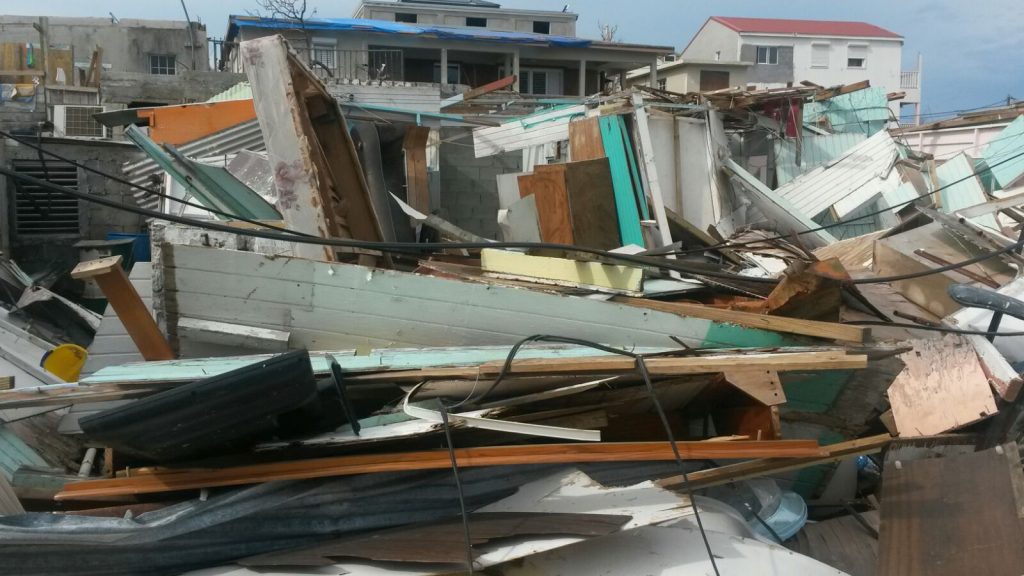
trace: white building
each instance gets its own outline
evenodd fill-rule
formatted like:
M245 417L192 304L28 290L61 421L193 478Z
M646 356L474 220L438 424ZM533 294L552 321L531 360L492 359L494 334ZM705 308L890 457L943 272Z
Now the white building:
M722 17L710 17L680 54L682 60L702 61L752 62L745 74L746 83L761 87L778 87L807 80L824 86L853 83L868 80L873 87L880 87L889 92L905 92L904 99L892 106L913 105L917 115L920 105L920 58L917 70L905 72L901 69L903 40L900 35L872 24L857 22Z

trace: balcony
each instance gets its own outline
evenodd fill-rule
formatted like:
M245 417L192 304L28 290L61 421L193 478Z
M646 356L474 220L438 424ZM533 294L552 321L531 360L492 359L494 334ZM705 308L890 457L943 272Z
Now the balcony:
M292 46L298 57L305 63L323 80L342 80L360 82L404 82L404 66L403 51L398 49L341 50L316 46L311 50Z
M900 73L900 90L917 90L920 88L919 84L920 72L916 70L912 71L905 71Z

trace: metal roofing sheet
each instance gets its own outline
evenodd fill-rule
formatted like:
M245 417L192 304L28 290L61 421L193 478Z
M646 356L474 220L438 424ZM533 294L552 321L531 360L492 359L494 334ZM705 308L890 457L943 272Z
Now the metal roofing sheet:
M816 124L823 119L827 121L833 132L856 132L871 135L884 128L890 119L891 113L888 103L887 94L883 88L872 87L833 97L824 101L806 103L804 107L804 123Z
M842 217L857 209L877 195L896 188L902 183L893 163L900 157L896 143L886 131L881 131L849 150L836 160L800 176L776 190L776 194L789 201L807 217L813 217L835 205L837 216Z
M987 198L984 188L975 173L974 163L966 154L961 153L944 163L936 169L936 176L939 182L940 188L941 207L943 212L953 213L958 210L986 202ZM988 214L971 219L975 223L997 231L1000 230L993 214Z
M710 18L738 32L827 36L871 37L887 38L902 38L900 35L875 25L864 22L787 19L728 17L715 16Z
M1005 188L1024 175L1024 116L1018 116L1014 121L1004 128L996 138L992 140L982 154L982 156L990 169L992 175L1001 187Z
M825 135L811 134L803 136L800 145L800 164L796 163L796 156L797 144L791 139L780 139L775 141L775 162L778 185L782 186L800 175L822 166L839 157L864 141L868 137L861 133L839 133Z

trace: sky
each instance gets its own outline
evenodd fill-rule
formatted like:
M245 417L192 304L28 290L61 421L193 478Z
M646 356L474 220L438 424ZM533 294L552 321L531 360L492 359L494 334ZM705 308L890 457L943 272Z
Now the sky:
M618 26L619 41L671 46L680 51L708 17L716 15L756 17L867 21L903 35L905 42L903 50L904 70L913 69L918 53L923 55L922 121L934 120L964 110L1004 103L1008 96L1024 100L1024 13L1019 0L787 0L783 2L765 2L761 0L569 0L569 10L578 13L577 36L599 38L599 22ZM36 0L22 3L6 2L0 13L60 16L105 16L111 12L119 18L184 19L179 0ZM223 37L229 14L243 14L256 8L256 0L184 0L191 17L206 23L209 37ZM358 0L308 1L320 17L350 17ZM507 8L562 10L566 0L496 0Z

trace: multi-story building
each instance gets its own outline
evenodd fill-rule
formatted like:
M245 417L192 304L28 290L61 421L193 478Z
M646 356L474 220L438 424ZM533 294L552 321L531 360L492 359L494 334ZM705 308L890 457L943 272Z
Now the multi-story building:
M221 68L240 72L243 64L235 48L242 41L272 34L282 34L323 78L351 82L480 86L510 75L517 76L516 87L521 93L542 96L583 96L601 91L610 79L617 79L636 67L655 65L658 58L673 52L671 47L631 44L585 39L576 36L576 14L566 11L508 10L495 3L478 0L399 0L395 2L368 0L359 5L350 19L313 19L301 22L232 15L221 58Z
M921 102L920 75L921 62L919 57L916 71L902 71L903 36L872 24L859 22L724 17L716 16L708 19L683 50L679 58L684 61L735 63L749 63L744 76L745 82L760 87L776 87L806 81L826 86L855 83L864 80L889 92L904 92L903 100L892 105L897 114L901 105L913 105L917 114Z

